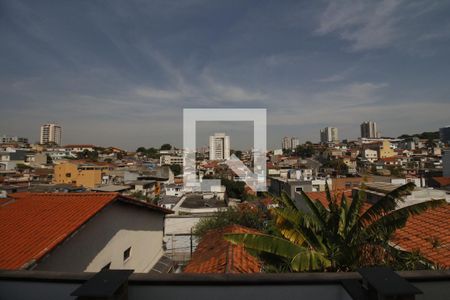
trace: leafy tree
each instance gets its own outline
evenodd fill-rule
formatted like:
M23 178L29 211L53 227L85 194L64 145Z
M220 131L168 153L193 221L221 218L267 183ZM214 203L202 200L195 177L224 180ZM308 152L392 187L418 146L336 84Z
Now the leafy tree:
M277 235L255 234L226 234L225 239L233 243L244 245L247 249L263 255L268 254L279 258L293 271L342 271L353 270L358 267L385 264L391 265L401 269L408 267L407 263L411 253L401 251L391 246L389 241L396 230L403 228L410 216L419 214L425 210L446 204L445 200L432 200L396 209L397 205L403 201L403 196L407 195L414 187L414 183L408 183L387 194L376 203L366 210L363 209L364 197L364 192L355 193L350 203L343 193L340 203L336 198L332 196L327 185L326 190L328 207L323 206L320 201L313 201L302 191L302 197L310 211L299 210L291 199L284 194L276 200L280 206L272 210L278 231Z
M160 148L160 150L171 150L172 148L172 146L170 144L166 143L167 144L163 144Z
M221 184L225 186L226 187L226 191L229 197L234 198L242 199L245 195L245 183L243 182L230 180L225 178L221 178Z
M262 231L266 231L267 227L267 212L258 207L246 205L242 205L235 208L229 208L228 210L222 211L217 212L213 217L201 219L194 228L193 232L196 236L200 237L210 230L216 229L223 228L227 226L235 224L255 229Z
M181 173L181 166L177 164L173 164L168 166L170 167L170 168L174 174L174 176L180 175Z
M139 147L136 151L136 152L146 156L149 158L159 158L158 150L153 147L147 149L144 147Z
M17 171L21 172L25 170L28 170L33 169L32 167L22 163L18 163L16 166Z
M324 163L323 166L325 168L331 168L335 169L338 174L347 174L348 172L348 166L344 163L342 159L333 159L335 160L330 160Z
M314 154L314 150L313 146L311 142L307 142L303 145L298 145L295 151L296 155L297 155L303 158L309 158L313 156Z
M77 158L80 159L84 159L92 161L97 161L98 159L99 154L98 153L96 150L92 151L85 149L83 152L77 153Z
M234 155L238 158L241 159L242 155L242 151L238 150L234 151L233 150Z
M146 153L147 149L146 151L146 148L141 146L142 147L140 147L135 151L138 153L144 153L142 154Z

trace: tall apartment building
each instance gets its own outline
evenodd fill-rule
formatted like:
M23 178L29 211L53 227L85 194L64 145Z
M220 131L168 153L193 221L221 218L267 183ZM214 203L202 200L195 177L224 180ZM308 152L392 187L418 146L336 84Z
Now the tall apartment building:
M282 149L289 149L293 148L291 146L291 138L289 137L283 137L281 144L282 144Z
M62 137L62 131L61 126L60 126L56 124L45 124L41 126L40 137L40 144L43 144L54 143L58 145L61 145Z
M370 121L365 121L367 122L363 122L360 126L361 132L361 138L379 138L379 133L377 129L377 125L376 122Z
M442 155L443 163L443 176L446 177L450 177L450 149L446 149L448 150L445 150L443 156Z
M297 147L300 143L298 138L294 137L284 137L282 140L282 149L296 149Z
M228 136L224 133L216 133L212 136L210 136L209 141L209 156L210 160L225 160L230 158L230 137Z
M444 127L439 129L440 135L440 140L445 144L449 144L450 146L450 126L446 126Z
M326 127L320 131L320 139L321 143L338 143L339 141L338 133L338 129L334 127Z
M300 144L299 139L294 137L292 137L291 142L291 149L295 150Z

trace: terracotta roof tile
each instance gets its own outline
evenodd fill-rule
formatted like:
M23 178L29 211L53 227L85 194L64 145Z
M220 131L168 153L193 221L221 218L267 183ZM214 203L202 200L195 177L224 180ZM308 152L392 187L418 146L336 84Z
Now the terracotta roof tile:
M232 225L222 229L210 231L203 236L195 251L191 260L184 270L185 273L256 273L261 271L261 265L258 259L248 253L243 246L232 245L232 244L224 240L224 233L247 233L262 234L255 230L237 225Z
M438 183L439 183L440 186L443 187L450 185L450 177L433 177L433 181L434 180Z
M328 207L328 202L326 194L327 193L323 191L321 192L306 192L306 193L311 200L319 201L324 207ZM352 190L335 190L331 191L331 193L332 197L337 197L337 203L340 204L342 199L342 193L344 193L347 199L348 203L351 203L352 199ZM372 205L364 201L361 208L361 212L363 212L367 210L367 209Z
M29 263L40 259L108 204L117 198L117 193L33 193L24 192L9 195L13 200L0 206L0 269L18 269L23 268Z
M450 268L450 204L444 205L446 206L428 210L421 214L416 216L410 217L405 227L397 231L393 240L392 241L405 250L408 251L418 250L424 257L445 268Z

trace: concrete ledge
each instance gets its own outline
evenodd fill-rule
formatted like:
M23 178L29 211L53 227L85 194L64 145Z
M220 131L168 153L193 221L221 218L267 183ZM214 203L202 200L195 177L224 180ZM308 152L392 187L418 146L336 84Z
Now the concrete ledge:
M355 272L340 272L336 273L318 272L308 273L248 274L190 274L186 273L178 274L152 274L136 273L131 275L129 282L130 285L269 285L297 285L306 284L310 285L331 284L339 284L341 280L352 279L361 279L361 276ZM96 273L71 273L39 271L30 271L20 270L16 271L6 270L0 270L0 281L38 281L51 282L82 283L91 277ZM427 270L423 271L402 271L397 273L402 277L412 282L445 281L450 281L450 270Z

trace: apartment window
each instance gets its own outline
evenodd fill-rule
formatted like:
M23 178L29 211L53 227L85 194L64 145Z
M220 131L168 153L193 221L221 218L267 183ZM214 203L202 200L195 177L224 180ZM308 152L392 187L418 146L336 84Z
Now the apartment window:
M303 191L303 188L301 187L296 187L295 190L297 192Z
M131 251L131 247L130 247L124 251L123 256L123 260L125 261L130 257Z

